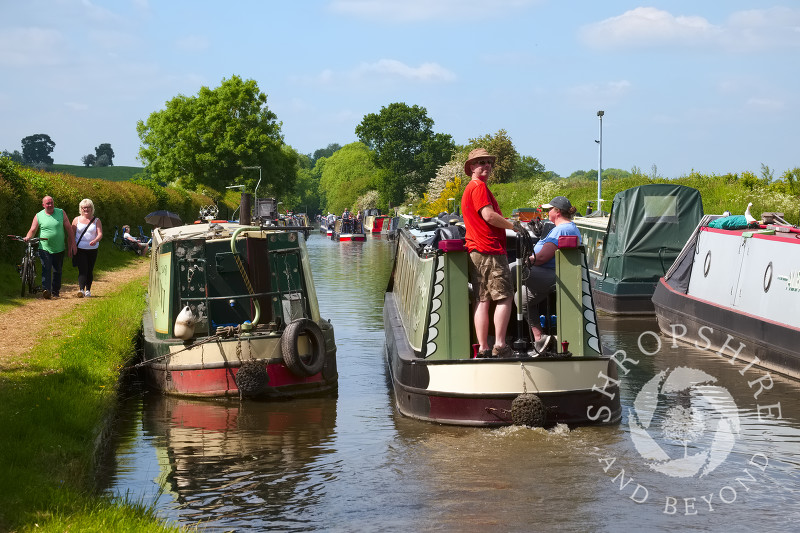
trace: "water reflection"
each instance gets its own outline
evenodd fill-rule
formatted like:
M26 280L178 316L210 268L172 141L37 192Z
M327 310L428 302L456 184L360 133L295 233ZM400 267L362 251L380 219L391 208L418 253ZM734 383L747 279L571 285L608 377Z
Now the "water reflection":
M186 400L149 393L142 405L141 425L129 446L151 449L153 456L139 458L116 472L117 483L135 482L137 471L145 470L162 492L159 498L159 507L166 518L192 524L202 523L204 528L217 525L226 529L240 527L254 521L261 525L267 520L282 524L294 515L302 517L302 510L315 503L320 485L325 484L314 474L314 463L330 450L329 443L334 431L336 419L336 399L307 399L290 402L215 402ZM154 498L159 495L150 483L141 487Z
M323 317L331 319L336 330L339 397L282 403L192 402L149 394L131 399L123 427L130 427L118 448L116 471L109 481L110 491L154 502L162 516L186 525L195 523L212 530L350 531L528 531L547 530L612 531L626 526L642 530L788 530L800 517L800 384L695 348L664 342L653 319L601 319L602 342L629 357L620 373L623 419L619 426L549 430L521 428L482 429L442 426L405 418L396 412L387 382L383 351L382 301L391 265L392 242L370 236L365 243L336 243L312 233L307 242ZM633 440L631 420L643 423L636 411L644 387L663 371L665 377L682 366L714 378L689 392L662 390L646 432L670 460L710 450L720 422L711 386L726 390L735 405L739 424L732 448L713 452L721 461L705 474L680 477L652 469L655 460L644 457ZM677 412L694 413L703 425L664 432L665 422ZM767 415L774 405L780 405L780 417Z

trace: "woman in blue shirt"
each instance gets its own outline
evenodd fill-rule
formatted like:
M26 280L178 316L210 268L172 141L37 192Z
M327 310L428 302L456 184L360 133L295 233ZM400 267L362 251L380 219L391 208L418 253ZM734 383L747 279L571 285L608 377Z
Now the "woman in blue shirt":
M534 248L534 254L527 258L527 262L530 267L530 272L522 288L523 313L527 318L529 310L546 299L549 294L555 290L555 254L560 236L577 236L579 245L581 241L580 232L572 220L577 210L565 196L557 196L549 203L541 207L548 210L548 219L556 225L546 236L538 241ZM545 351L553 338L548 335L544 335L538 323L538 316L529 320L534 338L536 352Z

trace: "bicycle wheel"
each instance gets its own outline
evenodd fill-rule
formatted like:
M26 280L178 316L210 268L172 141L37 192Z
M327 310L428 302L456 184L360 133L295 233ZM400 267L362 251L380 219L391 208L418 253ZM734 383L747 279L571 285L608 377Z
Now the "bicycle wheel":
M27 282L28 286L29 294L33 294L36 292L38 284L36 283L39 281L36 269L36 265L37 261L33 257L29 257L28 263L29 263Z
M31 272L33 266L30 259L27 255L22 258L22 265L21 278L22 282L21 289L21 297L25 297L26 290L29 286L29 280L32 276L33 272Z

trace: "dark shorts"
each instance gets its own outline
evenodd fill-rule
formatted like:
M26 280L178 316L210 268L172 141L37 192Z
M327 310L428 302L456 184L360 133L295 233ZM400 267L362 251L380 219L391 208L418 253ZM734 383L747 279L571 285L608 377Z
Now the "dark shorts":
M514 296L514 291L507 255L489 255L474 251L469 253L469 278L475 295L478 301L484 301L491 300L496 301L505 299Z
M551 293L555 291L555 269L539 266L534 266L529 269L527 279L523 280L522 291L522 312L527 317L529 308L535 313L539 303L543 302Z

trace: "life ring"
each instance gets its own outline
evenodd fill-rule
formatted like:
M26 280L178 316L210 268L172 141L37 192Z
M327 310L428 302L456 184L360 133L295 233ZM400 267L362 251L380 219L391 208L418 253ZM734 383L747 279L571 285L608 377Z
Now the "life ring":
M288 324L281 337L281 345L283 360L290 371L299 377L308 377L319 373L325 365L325 340L319 326L313 321L307 318L300 318ZM311 353L301 355L298 351L298 338L305 333L311 348Z

